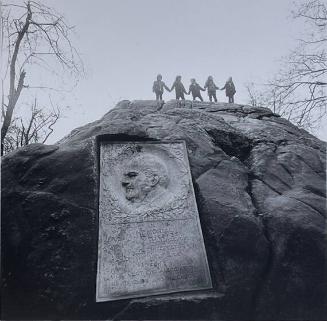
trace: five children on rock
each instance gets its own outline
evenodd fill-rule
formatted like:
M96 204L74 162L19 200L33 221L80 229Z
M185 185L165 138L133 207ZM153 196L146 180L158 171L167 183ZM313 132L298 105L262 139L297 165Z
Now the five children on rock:
M182 78L179 74L176 78L171 88L168 88L162 80L162 75L159 74L153 84L153 91L156 96L156 100L162 100L162 96L165 89L170 92L175 88L176 99L178 100L180 99L185 100L184 94L188 95L192 92L193 101L195 101L198 97L202 102L203 100L201 92L207 90L210 102L215 101L213 102L217 102L216 91L220 89L215 84L212 76L209 76L203 88L198 84L194 78L191 79L191 83L189 87L189 91L187 92L182 82ZM226 97L228 97L229 103L234 103L234 96L236 92L234 84L231 77L229 77L224 86L224 87L219 90L225 90Z

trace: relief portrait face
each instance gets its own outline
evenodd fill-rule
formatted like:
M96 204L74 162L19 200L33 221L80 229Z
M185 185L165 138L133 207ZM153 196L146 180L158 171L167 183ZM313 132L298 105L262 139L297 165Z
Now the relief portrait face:
M159 191L167 185L167 181L168 179L165 166L159 160L154 157L148 156L139 156L132 160L127 163L122 175L121 183L125 194L125 198L132 203L145 201L148 196L154 197Z

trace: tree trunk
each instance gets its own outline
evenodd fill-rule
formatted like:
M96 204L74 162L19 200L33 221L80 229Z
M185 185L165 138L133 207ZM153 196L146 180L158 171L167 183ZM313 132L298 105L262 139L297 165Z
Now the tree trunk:
M11 59L10 68L10 81L9 96L9 100L7 108L5 114L1 131L1 155L3 155L4 147L4 140L7 134L9 127L11 123L13 112L19 97L24 85L25 71L21 71L18 82L17 89L15 89L15 77L16 79L15 71L17 58L19 51L21 42L28 30L32 16L31 7L30 9L30 4L28 1L27 5L27 9L28 13L23 28L19 31L15 45L13 55Z

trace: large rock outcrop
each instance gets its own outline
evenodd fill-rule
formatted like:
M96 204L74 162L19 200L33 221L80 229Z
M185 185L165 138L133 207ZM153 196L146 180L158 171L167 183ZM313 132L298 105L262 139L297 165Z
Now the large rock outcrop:
M269 109L237 105L169 101L161 104L151 101L122 101L101 119L77 129L55 145L32 144L3 157L2 165L2 318L29 319L190 319L248 320L327 319L326 290L326 230L325 225L326 207L326 144L273 113ZM188 152L206 248L214 286L214 290L157 296L95 304L95 289L97 254L97 152L97 138L100 134L112 140L185 140Z

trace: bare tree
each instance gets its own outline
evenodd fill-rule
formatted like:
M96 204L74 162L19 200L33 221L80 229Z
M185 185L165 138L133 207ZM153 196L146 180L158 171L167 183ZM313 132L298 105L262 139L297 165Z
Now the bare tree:
M276 112L301 127L312 129L319 126L321 121L327 114L327 97L326 93L327 61L326 49L327 41L327 12L326 5L320 0L308 0L297 5L293 13L294 19L301 19L310 29L310 33L299 40L299 44L288 56L283 59L283 65L275 77L264 86L260 96L265 96L263 103L271 108L273 107ZM258 97L258 91L252 86L250 86L251 93ZM249 96L253 102L253 97Z
M25 80L28 72L32 72L30 66L37 66L60 76L63 72L67 72L71 75L77 76L82 72L83 66L78 54L71 42L70 37L72 28L66 22L63 16L57 13L52 9L36 1L29 0L22 5L14 4L2 4L1 21L4 43L1 44L2 51L7 50L7 67L3 74L2 83L2 120L3 122L1 130L1 155L4 151L4 143L13 120L14 111L24 89L39 87L37 86L30 86ZM35 107L33 111L38 110L37 115L41 115L40 110ZM30 119L35 125L36 119ZM7 97L4 92L8 92ZM34 134L33 139L37 138ZM16 121L15 126L18 126Z
M254 107L261 106L263 107L267 105L268 105L267 98L267 97L263 92L258 89L256 85L252 82L253 83L247 83L245 86L249 97L248 104Z
M268 85L260 85L252 83L245 84L247 90L249 99L248 103L252 106L266 107L271 109L274 113L278 113L283 117L287 118L284 107L285 103L282 99L281 95L279 95L278 90L274 86Z
M8 130L6 138L4 141L4 153L10 152L20 147L25 146L31 143L45 143L54 130L53 127L61 116L61 112L59 108L52 106L52 110L48 110L48 108L40 108L37 103L37 99L35 99L34 103L30 106L28 115L23 118L19 116L12 119L11 125Z

